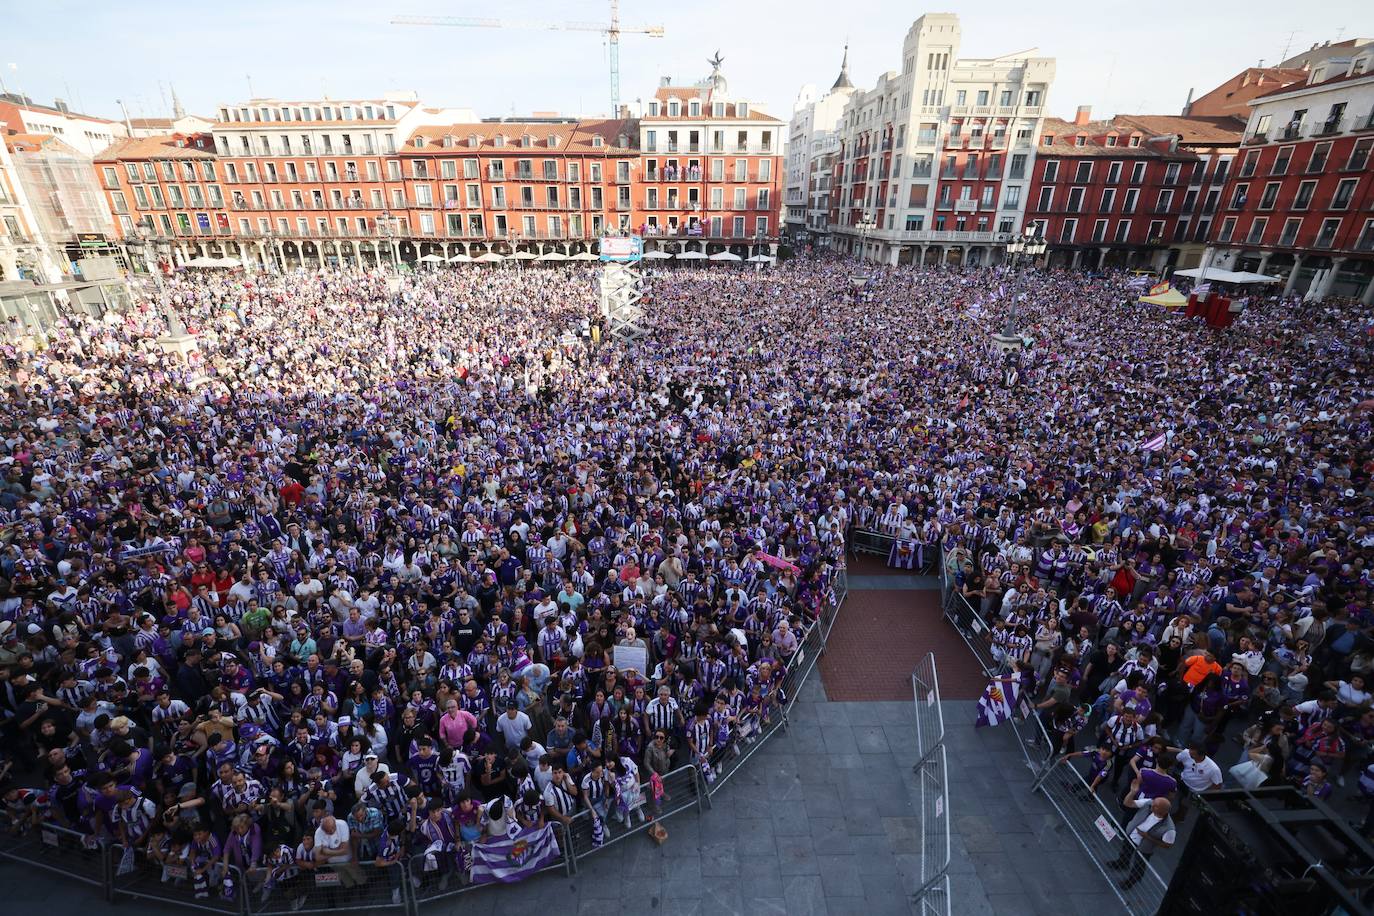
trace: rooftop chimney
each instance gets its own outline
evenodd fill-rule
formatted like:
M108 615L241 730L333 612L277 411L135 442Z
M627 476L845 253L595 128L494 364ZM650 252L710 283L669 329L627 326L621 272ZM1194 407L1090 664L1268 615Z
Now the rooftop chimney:
M1187 116L1190 114L1194 91L1193 87L1189 87L1188 93L1182 113L1183 116Z
M1080 126L1090 123L1091 119L1091 105L1081 105L1077 107L1074 122L1075 125Z

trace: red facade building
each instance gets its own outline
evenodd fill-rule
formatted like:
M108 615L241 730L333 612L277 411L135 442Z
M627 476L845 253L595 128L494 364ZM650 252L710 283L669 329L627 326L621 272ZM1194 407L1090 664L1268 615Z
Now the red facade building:
M1215 264L1226 269L1253 270L1282 278L1287 291L1309 291L1315 296L1361 296L1366 303L1374 303L1374 134L1374 50L1370 48L1349 60L1329 61L1313 69L1307 82L1287 86L1253 100L1239 161L1227 181L1211 238Z

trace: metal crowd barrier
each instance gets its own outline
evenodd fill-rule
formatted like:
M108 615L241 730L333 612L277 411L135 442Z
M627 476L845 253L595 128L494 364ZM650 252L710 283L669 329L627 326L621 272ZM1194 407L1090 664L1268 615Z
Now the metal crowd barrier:
M928 653L916 666L912 674L912 681L917 737L917 753L918 765L944 741L945 732L936 665L934 653Z
M1168 882L1133 848L1125 850L1125 831L1120 816L1090 790L1081 773L1054 756L1058 749L1058 738L1048 732L1040 715L1031 708L1034 698L1022 698L1020 715L1014 715L1008 722L1031 770L1037 775L1032 789L1044 795L1064 821L1125 908L1134 916L1151 916L1161 906ZM946 619L950 621L989 677L1007 672L1010 666L997 660L991 653L990 622L953 588L949 562L942 558L942 601ZM1120 886L1132 867L1144 866L1139 881L1126 890ZM1125 851L1128 865L1118 871L1107 864L1118 859Z
M498 885L492 884L471 884L466 875L460 875L451 865L429 872L425 867L426 854L422 851L411 856L405 863L406 880L414 906L444 899L450 899L462 894ZM559 846L559 855L556 860L534 874L541 874L561 869L570 878L575 872L575 858L572 854L572 845L566 828L561 822L551 821Z
M101 888L107 901L111 899L110 894L112 867L108 843L86 834L51 823L43 824L16 832L10 829L0 831L0 856L30 867L58 874L68 880Z
M919 859L918 888L913 895L913 902L925 916L949 916L948 871L951 859L951 836L947 757L944 743L945 733L936 665L931 652L918 662L911 676L917 737L917 761L912 770L916 775L918 792L917 817L919 821Z
M898 538L894 535L871 529L854 528L849 531L849 549L856 555L862 553L888 558L891 554L892 548ZM930 574L938 562L941 552L937 544L922 544L912 541L916 553L910 573Z
M411 914L414 906L413 889L403 861L381 866L371 862L356 862L346 865L318 866L312 869L302 869L294 879L289 879L266 894L261 893L265 873L242 896L246 904L245 912L254 916L287 916L292 913L306 913L339 910L381 910L398 909Z
M1059 758L1041 774L1033 787L1049 800L1128 911L1135 916L1152 916L1162 904L1168 883L1127 839L1124 825L1109 805L1091 790L1082 773L1063 758ZM1122 880L1138 871L1141 879L1127 890L1120 886ZM1124 852L1128 863L1125 868L1113 869L1108 863L1119 860Z
M200 882L189 866L183 862L165 864L152 860L143 848L129 849L113 843L108 849L112 865L112 892L115 902L124 897L155 901L208 912L238 914L243 912L243 897L248 890L243 872L236 866L225 866L219 862L210 863Z

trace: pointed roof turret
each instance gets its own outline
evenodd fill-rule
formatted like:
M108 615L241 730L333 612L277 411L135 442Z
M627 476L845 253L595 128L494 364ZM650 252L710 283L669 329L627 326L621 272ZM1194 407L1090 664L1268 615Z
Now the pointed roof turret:
M844 49L844 53L841 70L840 74L830 90L833 91L841 89L854 89L848 73L848 62L847 64L848 46L846 42Z

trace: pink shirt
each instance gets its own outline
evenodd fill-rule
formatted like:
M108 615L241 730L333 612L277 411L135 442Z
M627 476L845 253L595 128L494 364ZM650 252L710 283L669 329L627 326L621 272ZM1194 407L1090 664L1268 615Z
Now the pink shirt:
M457 749L462 746L464 737L468 730L477 730L478 724L474 715L460 708L452 713L446 713L439 719L439 731L441 739L451 748Z

